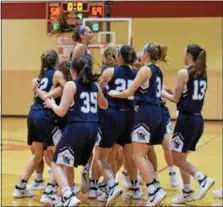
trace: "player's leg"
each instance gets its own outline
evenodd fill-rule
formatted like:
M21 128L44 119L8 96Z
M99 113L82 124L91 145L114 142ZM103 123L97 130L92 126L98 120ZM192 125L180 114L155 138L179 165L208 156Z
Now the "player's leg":
M43 177L44 167L44 161L42 158L42 160L39 164L38 163L36 168L35 171L34 180L28 185L27 186L27 190L42 190L46 188L45 184L44 183ZM34 150L32 146L31 145L31 150L32 154L34 154Z
M186 116L179 113L178 119L176 125L173 137L171 144L171 148L173 151L173 160L175 165L180 168L181 171L183 171L189 175L194 177L198 182L199 186L199 192L195 199L199 200L203 198L207 192L214 184L214 180L208 177L202 173L197 170L192 164L187 161L187 156L188 151L195 151L195 148L197 143L203 132L203 120L201 116L199 115L186 115ZM184 198L186 197L185 195Z
M26 189L27 183L32 174L35 170L37 165L43 158L43 143L41 142L33 142L32 146L34 150L34 154L29 159L25 167L24 172L18 185L16 185L16 188L14 192L13 191L13 196L18 198L25 197L29 197L33 196L33 193L27 190Z
M166 133L164 136L164 141L163 139L162 147L164 152L164 156L167 164L168 166L170 179L171 185L172 187L176 187L178 185L177 180L176 172L174 167L172 155L172 151L170 149L169 136L170 135Z

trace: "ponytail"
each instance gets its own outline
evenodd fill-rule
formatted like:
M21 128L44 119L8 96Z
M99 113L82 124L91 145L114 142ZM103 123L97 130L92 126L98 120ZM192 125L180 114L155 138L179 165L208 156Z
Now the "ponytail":
M194 64L192 66L192 70L190 70L189 74L195 77L206 77L207 75L206 55L206 50L202 48L198 45L194 44L191 44L187 46L186 52L191 55L194 62Z
M159 48L161 52L161 55L160 60L164 62L165 63L166 63L169 61L166 59L167 55L167 51L168 49L166 45L160 44L162 45L158 45Z
M148 54L150 58L151 62L156 63L158 61L164 61L162 62L166 63L168 62L167 57L167 51L168 49L166 45L154 43L151 43L147 44L144 48L144 53L148 53Z
M88 64L84 65L84 66L78 75L78 77L82 83L86 85L86 84L90 84L94 82L97 82L98 80L98 75L96 75L92 74L92 70L90 66Z
M203 49L198 56L196 62L195 60L195 64L193 66L191 71L190 72L191 75L195 77L205 77L207 76L207 72L206 57L206 51L207 50Z
M53 50L47 50L49 51L45 51L41 56L41 67L40 72L38 78L43 78L45 70L49 68L54 68L56 65L58 61L58 56L57 52L56 52Z
M72 69L76 71L77 76L81 83L85 84L86 85L91 84L98 81L99 75L97 74L93 74L92 72L91 61L85 58L85 56L80 56L76 58L75 59L72 63Z

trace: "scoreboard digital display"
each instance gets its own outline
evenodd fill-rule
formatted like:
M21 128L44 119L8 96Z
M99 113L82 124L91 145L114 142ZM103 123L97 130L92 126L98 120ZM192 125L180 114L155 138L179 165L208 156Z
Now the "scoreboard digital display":
M52 32L54 30L58 29L59 25L58 22L58 18L62 16L65 18L68 23L69 24L78 25L82 24L82 22L83 18L87 18L94 17L100 18L104 17L104 2L71 2L67 1L65 2L48 2L47 5L47 29L48 33ZM93 31L97 32L97 31L100 27L100 23L95 22L90 25Z

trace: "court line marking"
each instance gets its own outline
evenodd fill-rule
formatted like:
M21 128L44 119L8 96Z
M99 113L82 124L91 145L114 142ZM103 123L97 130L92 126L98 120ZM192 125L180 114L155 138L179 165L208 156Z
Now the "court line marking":
M208 144L220 136L222 134L219 134L211 138L207 141L197 147L196 151L203 147L204 146ZM168 165L164 167L159 170L158 169L158 173L162 172L168 168ZM190 155L192 152L189 152Z
M5 140L3 137L2 141L11 141L25 144L28 143L22 140L13 139L9 138L5 138Z

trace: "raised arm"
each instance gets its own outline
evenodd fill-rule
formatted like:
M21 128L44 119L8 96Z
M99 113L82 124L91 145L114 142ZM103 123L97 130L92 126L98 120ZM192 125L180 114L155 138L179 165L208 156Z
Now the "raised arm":
M70 81L65 84L61 101L58 107L53 98L49 99L46 99L45 103L44 101L44 106L47 108L51 108L58 116L62 117L67 114L67 112L70 106L73 102L73 98L76 92L76 86L74 82L72 81Z
M182 69L178 72L177 76L176 85L175 89L172 94L168 92L168 91L164 89L163 91L162 89L162 97L167 99L172 102L177 103L179 102L180 98L184 88L184 86L187 82L189 77L188 74L188 73L186 69Z

